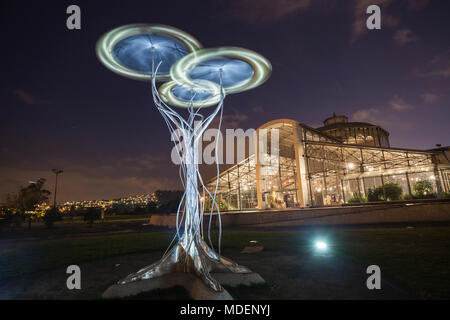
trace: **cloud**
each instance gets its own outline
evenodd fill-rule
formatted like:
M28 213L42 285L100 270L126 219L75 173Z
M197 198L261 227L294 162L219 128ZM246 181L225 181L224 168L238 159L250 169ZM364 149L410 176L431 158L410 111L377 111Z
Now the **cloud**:
M434 76L447 78L450 77L450 63L449 61L448 65L442 67L428 73L426 74L429 76Z
M113 178L117 177L122 178L133 176L140 177L148 177L153 176L163 163L161 158L149 155L133 156L128 156L121 158L108 159L104 162L98 163L91 165L73 165L69 163L65 166L71 171L82 172L90 177L109 178Z
M410 128L412 126L411 122L405 121L403 114L399 119L401 111L402 112L413 109L414 107L408 103L398 95L394 95L387 103L385 106L360 109L353 113L352 118L355 121L372 123L381 126L385 128L395 126L405 130Z
M427 63L426 63L424 67L417 68L414 70L414 74L421 77L437 77L450 78L450 49L445 52L437 55Z
M404 111L413 109L413 106L407 103L401 98L397 95L395 95L388 103L394 111Z
M274 22L289 15L294 14L309 7L312 1L310 0L236 0L231 2L232 8L232 14L235 18L252 23L265 22Z
M19 101L23 102L23 103L31 105L37 104L41 101L40 100L31 94L25 91L20 89L17 89L13 91L13 93Z
M398 19L392 15L386 14L385 13L382 17L382 27L394 28L395 27L399 25L399 19Z
M431 1L429 0L408 0L408 9L411 10L420 10L428 6Z
M379 110L374 108L370 108L368 109L364 109L356 111L352 116L353 121L364 122L370 122L374 123L378 122L378 120Z
M82 172L74 172L68 171L59 176L58 183L58 202L88 200L112 199L126 196L147 194L159 189L180 189L175 180L168 177L141 177L137 176L123 177L107 177L103 178L99 177L91 177ZM54 182L54 178L48 170L44 171L37 171L30 170L26 171L8 168L0 168L1 177L0 194L0 198L4 198L7 193L15 192L19 186L27 185L29 180L38 179L42 177L47 179L45 188L53 192Z
M402 46L408 43L416 41L417 39L413 34L411 30L407 29L400 29L396 31L393 38L396 42L398 45Z
M450 50L449 50L444 53L436 56L429 62L431 69L431 71L426 75L433 76L439 76L447 78L450 77Z
M438 100L438 95L437 94L429 93L425 93L421 95L421 97L425 103L430 104Z
M413 123L407 120L403 117L399 117L399 113L388 110L384 107L379 108L373 108L361 109L354 112L351 118L355 121L362 122L366 122L380 126L385 129L389 131L390 128L395 128L403 130L409 130L413 127Z
M178 173L172 175L161 169L169 165L162 159L149 155L133 156L127 156L123 158L104 157L104 161L96 161L88 163L74 163L70 160L55 160L58 164L50 163L28 166L24 163L13 166L0 166L0 200L8 193L16 191L19 186L25 185L31 180L36 180L42 177L47 179L46 188L52 191L54 180L54 174L49 170L54 167L61 167L65 170L58 180L58 201L81 200L110 199L126 196L150 193L158 189L180 189ZM177 172L175 165L172 171Z
M254 106L252 109L253 112L256 113L263 113L264 111L263 107L258 105L259 106Z
M239 128L240 124L248 119L247 115L243 113L239 113L239 112L235 110L233 114L231 114L223 115L222 119L221 128ZM216 117L212 122L210 127L217 128L218 126L219 121L219 117Z
M415 68L412 71L413 75L420 77L425 77L446 78L450 78L450 49L440 53L436 55L425 64Z
M371 123L382 127L385 129L394 128L406 131L411 130L415 124L407 119L408 115L405 116L404 112L410 110L414 109L414 106L408 103L397 94L390 99L383 106L360 109L354 112L351 117L354 121ZM436 101L438 95L431 93L423 93L421 96L424 101L430 103Z

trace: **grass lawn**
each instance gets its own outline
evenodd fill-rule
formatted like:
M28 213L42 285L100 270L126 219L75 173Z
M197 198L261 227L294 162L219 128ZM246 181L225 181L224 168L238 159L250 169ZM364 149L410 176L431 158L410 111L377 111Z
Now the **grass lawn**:
M223 250L232 249L241 249L248 244L250 240L257 240L263 245L265 251L280 251L303 255L310 254L315 239L325 239L329 244L330 250L335 256L344 255L364 265L376 264L381 267L382 275L412 292L417 296L426 299L450 298L450 227L424 227L408 228L366 228L338 229L332 228L266 231L227 230L223 233L222 246ZM51 240L17 241L0 241L0 280L71 264L131 253L165 250L172 237L173 232L141 232L135 233L89 237L64 238Z
M150 218L149 214L145 215L128 215L108 216L102 221L98 220L91 226L81 217L77 217L72 221L65 217L62 221L55 222L55 226L51 229L47 229L42 221L33 221L30 229L28 229L28 222L26 221L22 223L20 227L16 229L10 228L5 228L0 231L0 240L3 238L44 237L51 237L65 235L73 235L87 233L109 232L125 230L129 226L133 229L137 226L148 222Z

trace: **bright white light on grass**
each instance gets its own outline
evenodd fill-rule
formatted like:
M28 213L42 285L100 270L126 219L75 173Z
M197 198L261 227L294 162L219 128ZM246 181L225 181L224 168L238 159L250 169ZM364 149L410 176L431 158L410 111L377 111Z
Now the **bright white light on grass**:
M316 241L315 244L315 246L318 251L322 251L322 252L327 250L328 246L326 242L322 241Z

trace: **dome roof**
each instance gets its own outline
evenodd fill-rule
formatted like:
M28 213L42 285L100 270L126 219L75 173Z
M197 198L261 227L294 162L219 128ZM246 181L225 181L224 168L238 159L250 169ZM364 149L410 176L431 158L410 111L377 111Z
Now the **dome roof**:
M364 122L342 122L338 123L334 123L317 128L316 129L320 131L326 131L338 128L355 127L377 127L388 135L389 135L389 132L377 125Z

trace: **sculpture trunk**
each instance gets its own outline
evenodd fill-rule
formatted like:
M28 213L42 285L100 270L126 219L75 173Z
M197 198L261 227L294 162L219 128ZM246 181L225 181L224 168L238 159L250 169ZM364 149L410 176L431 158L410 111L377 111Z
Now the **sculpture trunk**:
M177 244L172 247L162 258L159 262L143 268L136 273L130 275L118 283L123 284L138 280L150 279L170 273L177 272L184 272L196 274L211 288L216 291L223 291L219 282L211 276L210 272L218 272L251 273L251 270L217 254L215 251L208 246L201 235L202 204L198 184L198 139L195 139L204 131L197 128L184 133L183 141L184 149L183 161L186 167L186 175L184 178L185 193L184 202L184 230Z

